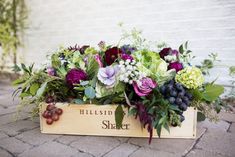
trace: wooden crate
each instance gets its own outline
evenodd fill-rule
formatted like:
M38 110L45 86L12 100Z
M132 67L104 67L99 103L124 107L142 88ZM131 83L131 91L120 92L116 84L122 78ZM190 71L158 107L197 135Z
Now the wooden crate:
M126 113L124 117L122 129L115 129L115 113L116 105L81 105L73 104L57 103L56 106L63 109L63 113L60 117L59 121L55 122L51 125L47 125L44 117L40 116L40 127L42 133L55 134L64 134L85 135L108 136L138 137L150 137L146 129L142 129L139 120L132 116L127 116L127 110L125 107L125 113ZM196 138L196 120L197 112L195 108L189 107L185 113L184 111L185 120L180 127L171 127L169 134L164 128L162 131L161 138ZM42 104L41 113L45 110L47 104ZM155 129L153 137L157 138L156 130Z

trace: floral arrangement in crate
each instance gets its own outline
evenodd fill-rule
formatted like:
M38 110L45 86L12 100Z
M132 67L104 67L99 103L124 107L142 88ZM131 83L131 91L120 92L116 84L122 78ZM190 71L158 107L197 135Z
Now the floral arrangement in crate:
M23 74L21 78L15 80L13 84L19 86L14 95L18 94L22 100L20 106L34 106L31 112L35 115L39 114L40 103L45 102L48 104L47 109L42 114L48 125L54 124L62 114L63 110L55 106L56 102L67 102L75 104L95 104L99 105L112 104L120 104L116 109L115 114L116 128L118 129L122 126L122 122L124 114L123 107L129 107L129 115L134 115L148 131L150 135L149 142L151 142L153 131L155 128L160 138L162 127L169 131L169 126L180 126L184 119L183 113L190 106L197 108L199 111L199 119L211 118L211 116L214 112L219 112L222 106L219 96L224 92L223 86L215 84L215 82L206 83L202 72L201 66L193 66L190 62L192 58L191 51L187 49L187 42L179 47L179 49L173 49L169 47L163 48L158 52L144 46L143 40L137 36L134 44L122 45L107 45L103 41L99 43L97 48L86 45L81 47L77 45L73 47L61 48L50 56L50 63L38 70L33 71L33 65L28 67L23 64L19 68L17 65L17 70L23 70Z

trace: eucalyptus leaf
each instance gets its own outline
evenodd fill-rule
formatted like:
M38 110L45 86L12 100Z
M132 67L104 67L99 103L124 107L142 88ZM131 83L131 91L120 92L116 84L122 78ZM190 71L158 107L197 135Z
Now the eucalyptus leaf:
M86 88L85 89L85 94L88 98L92 99L95 98L95 94L96 96L94 88L90 86Z
M122 105L118 105L115 111L115 116L116 128L119 129L121 128L124 115L124 111L123 110Z
M75 98L74 103L79 104L84 104L84 101L80 99L76 99Z
M82 81L81 80L80 85L84 86L89 84L89 81Z

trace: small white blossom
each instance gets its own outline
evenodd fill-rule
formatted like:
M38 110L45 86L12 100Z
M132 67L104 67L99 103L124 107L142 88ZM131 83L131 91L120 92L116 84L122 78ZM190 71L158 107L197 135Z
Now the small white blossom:
M128 83L129 79L127 77L126 79L125 77L124 82Z
M124 63L124 61L122 60L118 63L121 65L125 64Z

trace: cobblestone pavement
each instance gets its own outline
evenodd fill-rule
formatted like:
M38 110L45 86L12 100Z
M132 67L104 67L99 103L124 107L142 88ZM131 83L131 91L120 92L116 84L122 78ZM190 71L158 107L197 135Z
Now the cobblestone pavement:
M205 121L201 123L198 123L197 130L197 137L195 140L187 139L153 139L152 144L148 146L148 140L144 138L98 137L90 136L78 136L56 135L51 135L41 134L40 132L38 119L31 121L26 110L17 121L14 121L14 117L16 110L17 99L13 103L11 95L14 89L7 83L0 83L0 157L69 157L116 157L114 156L121 157L158 157L205 157L235 157L235 114L231 113L226 113L224 112L220 114L220 121L216 124Z

